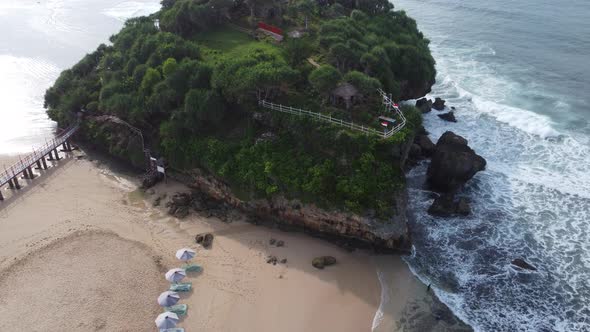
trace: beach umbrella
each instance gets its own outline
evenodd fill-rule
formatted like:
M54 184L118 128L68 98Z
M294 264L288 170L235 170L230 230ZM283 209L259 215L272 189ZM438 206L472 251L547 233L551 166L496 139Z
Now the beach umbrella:
M186 273L185 270L179 268L175 268L170 270L165 274L166 281L167 280L171 282L176 283L180 281L185 277L186 277Z
M166 291L162 293L161 293L159 297L158 298L158 304L161 306L166 307L175 305L179 300L180 298L178 293L171 291Z
M157 316L155 321L156 325L159 329L163 329L174 328L178 322L179 320L178 315L172 312L165 312Z
M191 259L196 255L196 251L192 249L188 248L182 248L184 249L179 249L176 253L176 258L182 261L187 261Z

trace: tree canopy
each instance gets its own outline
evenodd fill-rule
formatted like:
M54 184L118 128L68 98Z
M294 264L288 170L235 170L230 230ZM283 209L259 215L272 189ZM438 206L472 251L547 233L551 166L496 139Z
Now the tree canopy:
M410 96L410 91L422 89L434 81L434 62L428 48L428 42L417 29L416 23L403 12L393 11L393 7L387 0L298 0L287 3L268 0L162 0L162 10L152 15L128 20L122 30L110 38L110 45L101 45L70 69L65 70L45 93L45 106L50 117L63 125L73 122L77 111L85 109L87 116L81 132L88 141L107 147L108 152L140 165L143 151L125 135L118 135L98 120L101 115L116 116L141 129L150 149L166 158L172 166L181 169L201 168L221 178L233 188L252 198L271 197L276 194L359 213L371 209L384 218L393 211L389 199L404 186L400 158L391 151L399 151L421 120L420 114L411 108L405 110L409 125L395 137L383 140L331 125L260 110L256 101L264 99L321 112L367 126L377 125L375 119L384 111L375 89L382 88L398 98ZM226 26L227 21L244 26L250 17L250 23L268 20L287 31L296 30L305 32L301 38L287 36L280 44L260 33L255 38ZM366 97L350 111L328 104L326 96L337 86L346 82L352 84ZM153 22L159 18L159 28Z

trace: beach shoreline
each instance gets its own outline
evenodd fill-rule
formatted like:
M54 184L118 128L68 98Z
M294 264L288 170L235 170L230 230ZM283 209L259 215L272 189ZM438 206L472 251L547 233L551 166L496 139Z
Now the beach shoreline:
M0 204L0 273L14 279L13 266L34 259L36 266L49 259L53 268L71 268L62 253L55 254L50 248L64 243L64 239L107 233L122 239L112 243L113 247L136 243L154 253L147 258L157 263L145 271L157 271L161 276L144 281L162 288L144 295L154 301L139 301L134 310L144 305L147 313L154 313L155 297L166 288L162 270L180 266L173 256L176 249L189 246L198 250L196 262L204 266L202 275L189 277L194 289L182 302L189 304L189 313L179 325L190 331L194 327L206 331L370 331L382 308L382 318L374 331L397 331L408 327L403 318L418 311L425 318L432 317L431 307L425 299L432 296L418 279L414 277L400 256L384 255L378 256L363 250L349 251L328 242L299 233L287 232L238 220L228 223L194 213L182 220L167 216L164 206L152 207L154 198L189 190L184 184L170 180L146 192L138 189L138 180L124 172L113 172L100 158L79 151L60 162ZM122 319L82 315L77 323L84 327L104 326L106 330L116 330ZM18 289L7 290L0 278L0 295L10 291L12 302L0 302L8 310L24 310L27 305ZM333 255L339 262L320 271L311 266L314 256ZM209 232L215 235L212 249L206 250L194 244L194 235ZM386 294L390 301L382 304L383 290L377 272L385 266L388 270L386 282L395 293ZM50 289L56 284L47 276L35 274L34 283ZM130 287L110 299L117 302L134 295L138 288ZM56 305L54 314L71 312L71 303ZM288 260L285 264L266 264L269 255ZM114 265L126 262L131 270L137 268L133 260L113 259ZM270 239L282 240L285 244L282 248L270 245ZM82 255L84 261L94 261L94 256ZM101 282L108 279L93 270ZM155 328L152 318L147 326ZM89 308L88 312L94 311L101 306ZM39 321L28 321L33 327ZM13 158L0 157L3 162Z

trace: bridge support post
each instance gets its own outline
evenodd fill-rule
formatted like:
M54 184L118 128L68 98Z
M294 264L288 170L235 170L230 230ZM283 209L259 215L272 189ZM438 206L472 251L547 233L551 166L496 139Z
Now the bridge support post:
M21 187L16 176L14 178L13 176L14 187L17 189L21 189Z
M45 157L42 157L41 160L43 167L44 170L47 170L47 165L45 159Z
M34 179L35 178L35 174L32 172L32 168L30 166L27 168L28 174L29 172L29 177L30 179Z
M2 192L2 188L0 186L0 201L3 201L4 199Z
M46 159L49 161L53 161L54 160L53 156L53 152L51 151L49 151L48 156L50 156Z
M12 179L8 181L9 187L11 189L15 189L15 186L12 180Z
M41 161L39 160L37 160L36 163L37 166L36 169L41 170L42 168Z
M72 151L71 147L67 141L63 141L65 142L62 145L63 149L62 151L66 152L70 152Z
M61 158L60 159L57 149L58 148L54 149L55 158L56 160L60 160Z
M22 172L24 180L25 179L29 179L29 174L27 169L25 168Z

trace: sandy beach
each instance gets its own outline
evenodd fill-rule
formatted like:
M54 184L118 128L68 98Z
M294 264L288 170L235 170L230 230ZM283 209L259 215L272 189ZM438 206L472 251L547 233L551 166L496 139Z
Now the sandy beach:
M399 292L388 304L396 307L379 320L382 324L377 330L402 330L405 325L401 320L409 307L426 295L424 285L416 280L398 256L375 257L364 251L349 252L327 242L297 233L288 233L239 221L225 223L215 218L205 218L193 213L183 221L168 216L163 209L150 206L155 196L188 190L179 183L160 184L149 194L141 192L132 178L117 175L96 161L71 157L63 160L14 195L4 188L7 200L0 205L0 330L52 331L58 329L82 331L157 331L153 321L160 310L155 299L168 285L164 278L165 270L182 265L174 258L175 250L190 246L198 251L195 261L204 267L203 273L186 277L193 283L193 291L182 296L182 303L188 304L189 312L178 325L190 331L370 331L382 298L376 265L386 259L388 268L400 271L388 283L398 284ZM320 254L337 257L338 264L319 271L311 266L311 260ZM211 231L215 236L212 248L206 251L195 243L194 235ZM287 259L287 264L266 264L268 254ZM285 241L285 247L270 246L270 238Z

